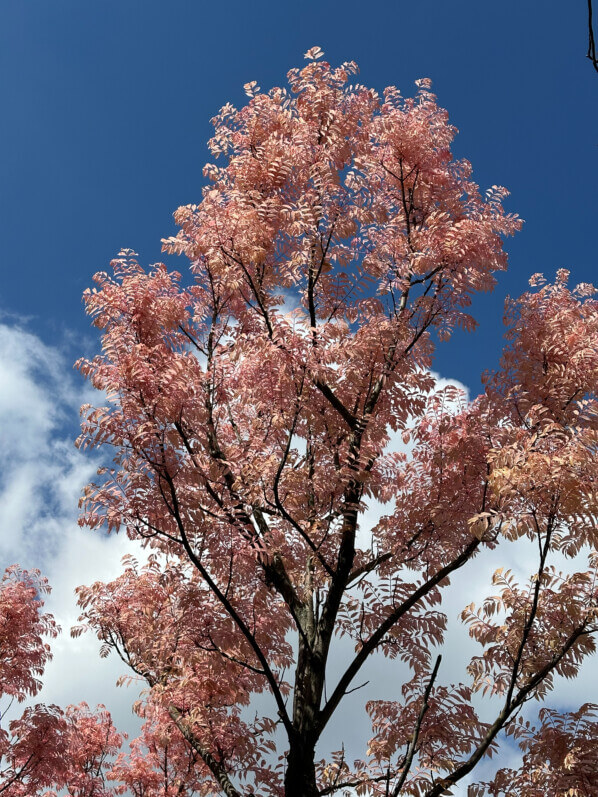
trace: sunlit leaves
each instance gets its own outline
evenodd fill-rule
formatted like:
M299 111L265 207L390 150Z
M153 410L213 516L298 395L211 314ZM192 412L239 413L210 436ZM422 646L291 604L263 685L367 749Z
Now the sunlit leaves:
M598 310L591 285L569 290L564 270L552 286L535 277L536 289L507 306L508 344L498 373L487 377L486 393L471 402L456 388L437 389L430 371L435 347L458 327L473 332L472 296L495 286L495 273L507 267L501 239L520 228L520 220L502 208L507 191L496 185L481 195L467 160L455 160L450 150L456 131L423 78L413 99L391 87L379 93L351 80L358 67L351 61L333 68L317 46L306 52L307 65L288 72L289 87L262 92L254 80L244 86L250 100L241 110L227 104L213 120L212 156L201 201L175 211L179 233L163 242L166 252L188 256L191 274L186 283L160 263L146 270L127 249L84 295L88 311L102 334L102 354L78 367L107 396L107 408L84 408L80 446L113 446L114 461L84 493L82 524L126 532L151 550L146 567L127 561L124 574L113 582L79 589L84 621L150 688L138 709L148 719L142 738L114 769L130 789L153 796L155 769L165 773L166 790L216 787L235 797L246 786L262 794L299 793L292 780L307 777L301 795L353 786L359 794L442 794L497 748L500 733L528 700L546 696L557 674L572 678L593 648L596 628L595 556L586 572L559 574L550 565L555 552L571 558L596 545ZM481 650L468 667L472 684L444 685L432 653L444 643L443 589L466 573L477 552L498 550L503 541L531 540L538 549L536 572L522 587L512 573L497 571L491 596L463 614ZM412 672L401 694L368 704L374 730L367 760L350 765L340 753L314 767L315 745L367 657L376 653L402 660ZM336 686L323 682L335 635L351 637L355 654ZM489 693L500 702L495 723L482 723L470 699L472 691ZM270 692L273 704L251 723L241 711L261 692ZM369 501L384 502L384 516L372 526L366 518ZM286 748L272 734L278 722L286 736ZM273 764L274 746L286 765ZM176 768L163 763L172 749Z

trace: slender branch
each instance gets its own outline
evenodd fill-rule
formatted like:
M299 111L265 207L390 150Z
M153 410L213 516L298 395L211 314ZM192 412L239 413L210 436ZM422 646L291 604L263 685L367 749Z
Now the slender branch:
M269 337L273 340L274 334L273 327L268 310L260 291L256 286L254 280L244 262L238 257L231 252L227 252L222 246L221 248L222 252L233 260L236 264L240 266L246 277L252 292L258 305L260 314L263 318L266 325Z
M241 793L234 787L222 763L215 758L206 748L202 746L197 738L184 721L181 712L172 704L168 709L168 713L183 736L190 745L200 756L212 773L226 797L242 797Z
M10 709L14 701L14 696L11 696L9 703L3 711L0 711L0 722L8 712Z
M340 415L347 424L351 430L355 430L358 425L358 420L345 406L328 385L318 378L314 379L314 384L316 387Z
M392 792L392 797L398 797L398 796L410 770L412 764L423 719L429 707L428 701L436 678L441 661L441 655L438 655L428 684L425 691L421 707L416 722L410 743L404 760L401 774Z
M350 575L346 586L350 586L362 576L377 568L378 566L391 558L393 554L392 552L387 552L380 555L363 565L354 569Z
M171 491L173 507L173 515L180 533L184 548L191 561L199 571L208 586L247 640L254 651L263 668L277 705L279 714L288 733L292 734L292 724L288 715L283 697L275 677L264 654L251 631L227 598L212 578L201 561L196 555L191 545L179 511L178 498L172 479L169 475L167 480Z
M196 647L204 651L217 653L224 658L259 675L264 676L266 675L265 671L250 664L223 650L213 641L212 637L208 635L212 646L210 647L203 645L198 641L195 642Z
M361 684L346 691L346 695L350 694L359 690L363 688L369 684L370 683L369 679Z
M7 789L13 784L21 780L26 772L27 768L35 756L35 753L31 753L27 759L17 772L13 774L4 785L0 786L0 793L3 793Z
M458 557L440 570L423 584L403 603L393 611L389 615L363 645L349 666L341 677L331 696L319 714L318 733L321 734L344 695L349 685L371 653L375 650L385 636L399 620L437 585L448 576L467 562L481 543L477 538L472 540Z
M320 797L324 797L324 795L331 794L340 789L345 788L356 788L360 786L384 781L388 779L388 775L385 774L369 778L361 779L357 779L350 781L336 782L332 785L320 790L319 793Z
M273 484L273 491L276 507L284 519L294 528L315 554L326 572L331 576L333 573L332 569L325 559L312 539L297 521L289 514L281 500L279 492L280 479L287 462L293 437L301 408L298 406L295 413L291 427L289 431L285 448L276 472Z
M275 338L273 325L267 308L252 278L243 262L233 254L223 249L223 253L228 256L241 267L247 278L251 289L258 303L260 315L263 317L266 327L269 339L279 348L286 350L281 341ZM313 383L322 394L344 419L351 429L355 428L357 420L349 411L326 383L321 380L316 378Z
M509 705L515 688L520 666L524 651L536 617L539 600L542 579L544 572L547 556L550 549L550 544L552 528L552 523L549 521L545 542L542 548L540 534L538 534L538 541L540 546L540 562L534 586L534 592L530 612L524 627L521 640L519 646L513 665L511 678L506 697L505 704ZM534 519L537 526L537 521L534 514Z
M595 37L594 39L593 21L592 0L588 0L588 49L587 56L592 63L596 71L598 71L598 60L596 52Z
M332 578L318 626L321 655L326 659L337 616L353 565L355 554L355 542L357 525L358 507L361 492L359 483L354 481L346 488L344 497L345 505L343 512L343 522L335 572ZM354 461L351 467L355 468Z
M179 324L178 328L187 338L191 343L197 350L198 352L204 356L206 356L206 350L202 349L196 340L183 326Z
M439 797L444 794L463 777L473 770L500 731L504 728L511 715L524 703L528 696L557 666L579 638L588 633L585 624L576 629L567 641L558 655L554 657L530 679L528 683L520 689L515 697L510 703L505 705L495 721L478 747L466 762L457 767L450 775L438 781L431 789L426 792L425 797Z
M233 525L240 527L247 539L258 550L258 560L263 568L268 579L281 595L289 607L294 613L301 602L287 573L281 559L269 555L252 522L244 507L244 503L235 488L235 478L225 457L219 446L213 424L208 424L209 430L210 456L222 467L224 479L230 494L234 502L234 512L229 517ZM189 439L181 424L176 421L175 426L192 461L198 470L201 471ZM258 507L253 507L253 514L263 538L269 534L268 526L263 514ZM219 498L205 479L205 487L218 504Z

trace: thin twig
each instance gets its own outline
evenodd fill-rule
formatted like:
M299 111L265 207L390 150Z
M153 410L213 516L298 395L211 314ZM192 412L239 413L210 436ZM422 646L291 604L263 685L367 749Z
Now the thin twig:
M438 655L428 684L425 691L422 703L407 752L401 774L392 792L392 797L398 797L402 787L410 770L415 752L417 747L417 743L423 719L429 707L428 700L436 678L441 661L441 655Z
M592 0L588 0L588 49L587 56L591 61L596 71L598 71L598 63L593 27L593 23Z

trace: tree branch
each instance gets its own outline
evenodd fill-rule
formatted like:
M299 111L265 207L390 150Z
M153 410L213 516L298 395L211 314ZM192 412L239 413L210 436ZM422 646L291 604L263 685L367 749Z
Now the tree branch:
M392 797L398 797L398 796L410 770L416 749L422 721L428 709L428 700L436 678L441 661L441 655L438 655L428 684L425 690L421 708L418 716L416 722L412 736L405 758L403 762L401 774L398 781L393 790Z
M593 21L592 0L588 0L588 50L587 55L594 67L597 72L598 70L598 61L597 57L593 26Z
M510 717L525 701L528 696L552 671L564 657L575 643L577 639L587 633L585 624L575 630L563 647L560 653L552 659L531 678L527 685L521 688L514 699L504 707L478 747L468 760L455 769L449 776L442 779L426 792L425 797L439 797L446 793L448 789L471 771L481 759L497 735L505 726Z
M471 557L482 541L476 538L472 540L459 557L441 569L431 578L423 584L403 603L392 612L362 646L349 666L341 677L330 698L320 712L318 724L318 735L322 732L346 692L347 688L366 660L396 623L428 593L438 584L456 570L463 566Z
M196 555L189 541L179 510L178 499L172 478L168 475L167 481L170 488L173 505L173 516L177 524L185 550L191 561L199 571L208 586L247 640L254 651L264 670L265 675L277 704L279 715L288 733L292 734L292 724L286 710L286 705L275 677L264 654L247 625L211 577L201 561Z
M363 565L354 569L350 575L347 583L347 587L351 585L362 576L376 569L378 566L391 558L393 554L392 552L387 552L380 555Z
M316 378L313 381L316 387L340 415L347 424L351 430L355 430L358 425L358 420L345 406L328 385L321 380Z
M175 706L171 705L168 709L168 713L178 729L186 740L199 755L212 773L226 797L242 797L241 793L235 788L222 764L205 748L201 745L196 737L183 720L182 714Z

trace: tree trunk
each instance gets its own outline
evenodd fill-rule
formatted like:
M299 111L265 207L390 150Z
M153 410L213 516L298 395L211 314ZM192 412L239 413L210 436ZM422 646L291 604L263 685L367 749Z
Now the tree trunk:
M293 702L293 731L290 736L285 779L285 797L316 797L319 793L316 783L314 760L317 737L316 727L324 681L324 666L321 654L314 651L315 643L315 631L312 612L307 608L299 620L304 630L299 639Z
M298 736L291 743L287 759L287 768L285 778L285 797L317 797L319 793L316 783L314 760L314 745L305 739Z

